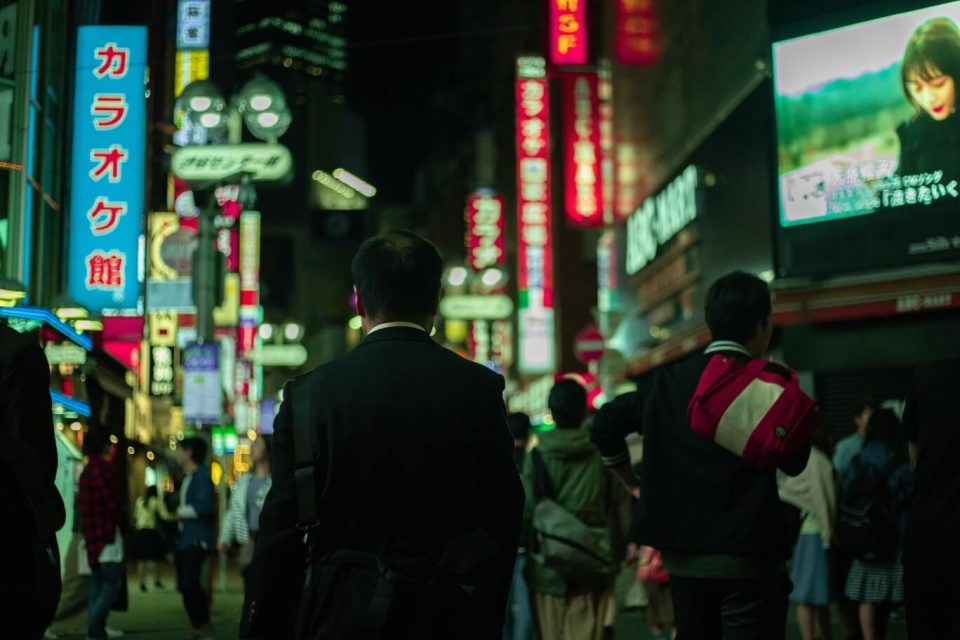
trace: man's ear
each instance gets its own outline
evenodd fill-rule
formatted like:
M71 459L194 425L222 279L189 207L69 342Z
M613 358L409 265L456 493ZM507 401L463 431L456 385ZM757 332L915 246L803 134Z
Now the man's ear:
M358 316L362 317L366 317L367 314L362 301L358 293L356 295L356 304L357 312ZM356 292L356 288L354 288L355 294Z

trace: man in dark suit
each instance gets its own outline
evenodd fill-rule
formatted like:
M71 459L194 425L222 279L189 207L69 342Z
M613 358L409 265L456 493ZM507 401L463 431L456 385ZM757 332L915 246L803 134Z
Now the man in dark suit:
M459 614L433 626L450 626L437 637L496 638L501 632L519 537L523 498L504 410L502 377L441 347L430 338L441 294L442 260L433 245L410 232L394 232L365 241L354 259L352 269L366 338L351 354L318 367L303 379L287 385L275 426L272 487L263 507L241 637L290 638L298 600L309 563L314 581L322 582L318 561L333 552L348 550L416 559L439 575L452 576L470 602ZM310 390L310 424L316 449L313 467L319 525L309 533L311 561L306 560L302 531L297 530L293 407L298 406L295 389ZM422 621L392 609L383 638L406 638ZM343 592L351 586L335 582L330 590ZM431 617L430 608L419 607L422 616Z
M960 560L956 551L957 542L960 538L960 468L956 465L960 452L960 429L955 402L960 393L960 357L919 367L914 374L912 388L905 410L904 425L911 449L911 460L915 462L915 490L909 510L906 540L903 557L906 615L910 638L960 639L960 589L957 578L960 573Z
M7 566L0 579L0 614L9 624L12 620L23 638L40 638L52 620L56 610L61 590L59 557L55 535L64 523L65 513L61 498L54 484L58 465L50 393L49 367L42 349L37 340L21 335L0 321L0 484L4 489L0 510L6 524L1 538L7 553Z

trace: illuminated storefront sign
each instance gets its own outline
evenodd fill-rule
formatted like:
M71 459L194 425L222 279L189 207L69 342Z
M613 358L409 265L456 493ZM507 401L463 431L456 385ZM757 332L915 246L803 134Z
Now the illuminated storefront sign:
M239 232L240 251L239 260L240 290L239 337L238 352L242 355L254 350L259 308L260 260L260 214L252 211L241 213Z
M516 88L518 205L518 302L519 340L518 369L523 374L551 372L555 365L551 216L550 200L549 89L545 71L545 61L541 58L518 58L518 75Z
M176 52L175 57L174 86L175 96L179 97L185 87L197 80L209 78L209 50L185 50Z
M154 345L149 348L150 360L150 395L157 396L165 396L172 395L174 391L174 351L171 347Z
M631 275L635 274L656 258L659 248L667 243L698 216L698 172L695 166L689 166L656 196L648 197L627 222L627 241L626 272Z
M602 226L604 201L601 169L600 126L599 117L600 108L597 75L592 73L562 75L561 86L563 101L564 134L563 141L565 197L565 207L568 220L577 226Z
M514 308L512 299L505 295L447 295L441 299L439 309L444 318L450 320L492 320L509 318L513 312Z
M587 16L587 0L548 0L549 6L549 34L550 40L549 47L550 63L556 65L585 65L588 61Z
M655 0L616 0L615 39L614 45L616 61L621 64L632 65L651 65L660 59L660 45L658 39L658 31Z
M468 265L478 271L505 263L504 240L504 222L503 199L495 195L477 193L468 198L466 210L466 244L468 252Z
M211 0L179 0L178 7L177 34L177 50L200 49L208 49L210 39L210 22Z
M614 196L615 184L613 97L612 66L609 60L602 60L598 72L598 100L599 115L598 119L601 166L602 202L603 219L606 224L613 224L615 220Z
M203 182L221 180L241 172L251 174L251 179L256 182L269 182L283 180L291 175L293 163L291 154L285 146L278 144L253 143L230 145L210 145L181 148L174 153L171 163L172 170L175 175L189 182L194 181Z
M85 26L78 29L72 167L71 229L69 247L68 296L90 310L136 310L140 302L139 250L143 202L145 150L145 79L147 44L147 27L115 27Z

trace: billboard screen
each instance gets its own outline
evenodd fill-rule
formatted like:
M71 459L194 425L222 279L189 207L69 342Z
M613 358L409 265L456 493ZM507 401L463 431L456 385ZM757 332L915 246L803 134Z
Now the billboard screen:
M779 274L815 276L950 260L960 257L960 116L956 115L957 91L960 85L960 2L951 2L774 43L773 48L775 105L777 129L779 212Z

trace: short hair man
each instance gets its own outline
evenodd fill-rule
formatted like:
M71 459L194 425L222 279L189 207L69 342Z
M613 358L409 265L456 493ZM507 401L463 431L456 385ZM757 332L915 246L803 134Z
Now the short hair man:
M293 410L302 394L310 395L309 427L320 451L313 466L317 514L323 525L312 530L309 541L314 585L333 580L321 595L335 597L354 586L349 569L331 574L330 562L348 552L369 558L370 553L421 559L420 568L448 588L450 576L470 594L464 607L434 608L414 597L405 606L391 609L380 638L428 637L423 628L430 627L430 637L492 637L501 633L519 536L523 497L505 417L502 377L443 348L430 338L441 294L442 260L432 243L404 230L368 239L360 248L352 264L359 313L367 336L348 356L324 364L285 388L284 400L275 423L273 485L263 507L242 628L245 637L289 638L307 565L298 520L293 441L294 423L306 418ZM366 608L369 603L350 601L345 608ZM335 640L341 636L328 632L324 636Z
M915 373L905 410L904 425L911 449L911 458L915 465L915 488L908 513L906 539L903 557L906 614L909 638L960 638L960 584L957 579L960 569L960 561L955 550L960 534L960 511L956 508L960 498L960 469L957 465L957 458L960 454L960 430L957 419L956 400L960 394L960 357L919 367Z
M657 369L640 380L637 391L620 397L603 407L594 421L592 435L608 466L640 498L637 516L641 543L661 550L665 566L670 571L679 638L771 638L784 637L789 586L785 568L791 545L790 532L778 494L775 470L759 471L717 444L693 432L687 424L687 408L707 364L716 353L743 361L765 356L772 336L772 308L768 287L759 277L736 271L715 281L707 293L705 315L713 340L706 350ZM630 465L625 436L634 431L644 436L644 456L639 480ZM809 445L780 467L794 476L804 469L809 453Z
M202 640L212 637L208 598L201 584L201 570L209 554L214 551L216 540L216 509L214 488L206 461L208 449L206 441L197 437L189 437L180 442L175 452L176 459L186 475L181 486L177 515L180 521L180 533L176 545L176 561L178 588L182 596L184 606L196 634Z

